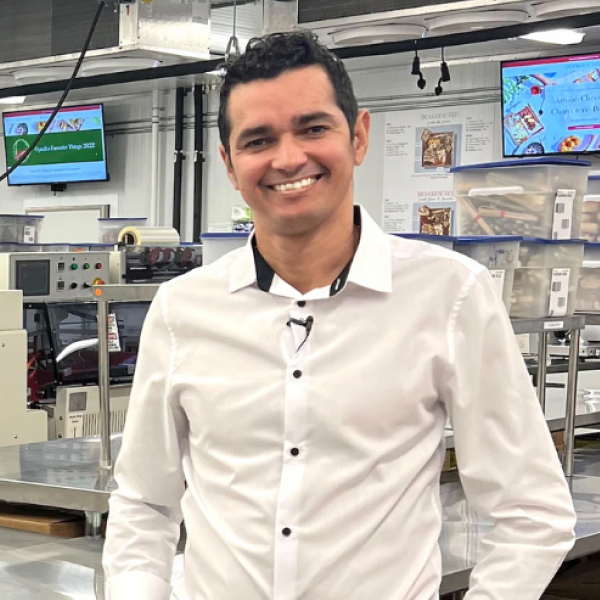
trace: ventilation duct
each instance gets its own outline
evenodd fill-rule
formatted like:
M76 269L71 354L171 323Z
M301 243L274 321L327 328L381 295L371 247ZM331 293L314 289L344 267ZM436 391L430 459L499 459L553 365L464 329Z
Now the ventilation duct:
M135 0L123 5L116 0L109 0L96 29L87 59L94 62L93 72L131 68L131 64L112 59L128 58L143 59L138 65L147 66L156 62L167 63L179 62L183 59L195 60L208 58L209 46L209 0L195 0L192 4L185 0ZM0 70L15 72L18 79L27 78L23 70L73 63L78 57L97 8L97 0L0 0ZM107 60L111 60L101 67L98 63Z

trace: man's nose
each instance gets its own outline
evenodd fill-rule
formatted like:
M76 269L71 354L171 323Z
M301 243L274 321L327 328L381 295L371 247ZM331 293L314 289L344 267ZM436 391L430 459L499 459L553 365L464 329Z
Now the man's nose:
M278 170L293 173L299 170L306 162L307 158L300 142L291 135L289 136L283 136L277 146L275 156L272 162L272 167Z

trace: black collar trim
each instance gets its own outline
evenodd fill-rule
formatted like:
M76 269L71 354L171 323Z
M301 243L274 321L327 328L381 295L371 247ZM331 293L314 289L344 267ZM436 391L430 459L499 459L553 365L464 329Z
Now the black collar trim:
M264 292L269 292L273 283L275 272L271 266L267 262L261 254L258 248L256 236L255 234L252 239L252 247L254 258L257 285L260 290ZM338 294L344 287L347 281L352 263L352 258L332 283L330 287L330 296L332 297ZM360 208L356 206L354 212L354 225L360 227L361 225L361 219Z

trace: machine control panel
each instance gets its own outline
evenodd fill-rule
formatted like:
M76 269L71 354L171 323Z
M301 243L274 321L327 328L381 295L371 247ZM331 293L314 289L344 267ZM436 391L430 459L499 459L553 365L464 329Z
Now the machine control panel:
M66 253L0 253L0 289L23 290L23 299L30 302L47 301L93 300L92 285L109 283L110 257L109 252L68 252Z

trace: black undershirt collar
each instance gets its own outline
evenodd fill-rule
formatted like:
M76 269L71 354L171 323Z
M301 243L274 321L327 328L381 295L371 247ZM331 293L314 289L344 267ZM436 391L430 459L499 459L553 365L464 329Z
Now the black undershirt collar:
M252 239L252 245L256 274L256 278L257 284L260 290L266 292L270 291L274 278L275 272L260 253L257 244L256 235ZM340 292L345 286L350 270L352 258L332 283L330 287L330 297L334 296ZM361 221L360 208L355 206L354 215L354 225L360 227Z

